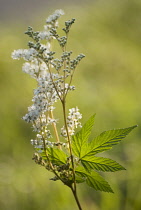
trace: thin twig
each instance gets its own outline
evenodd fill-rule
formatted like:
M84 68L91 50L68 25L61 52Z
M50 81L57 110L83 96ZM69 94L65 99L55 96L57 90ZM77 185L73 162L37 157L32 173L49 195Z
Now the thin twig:
M70 187L74 196L76 202L79 209L80 210L82 210L82 208L78 198L76 190L75 190L71 187Z
M54 131L57 142L60 143L60 141L57 129L56 124L55 122L52 122L52 124ZM53 112L51 109L50 114L51 118L54 119ZM58 148L61 149L61 145L59 143Z
M74 181L74 189L76 192L76 182L75 175L74 166L74 162L73 158L72 151L71 143L69 134L68 129L66 118L65 102L63 99L62 103L64 118L64 122L67 134L69 147L70 157L71 157L72 169Z

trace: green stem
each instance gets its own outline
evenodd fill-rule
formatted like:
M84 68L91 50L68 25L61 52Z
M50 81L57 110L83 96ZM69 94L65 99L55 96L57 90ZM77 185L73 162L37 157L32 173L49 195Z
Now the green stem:
M71 187L70 187L74 196L76 202L79 209L80 210L82 210L82 208L78 198L76 190L75 190Z
M72 169L74 181L74 189L76 192L76 181L75 177L74 162L72 152L71 142L69 134L68 129L66 118L66 111L65 102L65 98L62 102L63 112L64 118L64 122L67 134L68 142L69 146L70 158L71 156Z
M72 186L70 187L74 196L76 202L79 209L80 210L82 210L82 208L79 201L77 194L76 182L75 169L73 157L72 152L71 142L69 134L68 129L66 118L66 114L65 103L65 97L64 100L62 102L63 110L64 118L64 122L67 134L68 139L69 149L71 160L72 166L72 170L74 182L74 187Z

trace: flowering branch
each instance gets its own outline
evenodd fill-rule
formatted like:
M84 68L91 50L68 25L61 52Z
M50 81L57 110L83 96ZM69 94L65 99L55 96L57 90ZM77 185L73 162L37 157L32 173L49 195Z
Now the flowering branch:
M134 126L123 129L116 129L104 132L91 141L88 141L94 122L94 115L87 121L82 128L80 121L82 116L79 111L78 107L69 109L69 113L67 117L66 102L66 98L69 92L75 90L75 86L71 86L75 70L80 61L85 57L83 54L79 54L75 59L71 59L72 51L67 51L68 36L72 25L75 21L75 19L70 20L65 22L65 26L63 30L65 34L61 38L57 31L58 25L58 19L65 13L61 10L56 10L53 14L48 17L43 31L33 31L32 27L28 27L28 29L25 33L33 40L28 42L29 49L23 49L15 50L12 54L12 59L18 59L23 58L25 61L22 68L23 72L28 74L37 81L37 87L34 91L34 95L32 100L33 104L28 108L28 112L23 118L27 123L31 123L34 131L37 133L36 138L31 140L31 143L35 150L33 157L33 160L38 164L43 166L49 171L53 172L54 176L51 180L55 181L60 180L71 189L79 209L82 210L80 202L77 195L77 184L84 182L88 185L96 190L99 190L107 192L113 192L110 186L95 170L104 171L112 171L124 170L125 168L116 162L108 158L96 157L95 154L111 149L114 145L118 144L129 133L137 126ZM55 102L61 101L63 113L64 125L61 129L61 131L58 130L57 125L58 120L54 118ZM58 43L62 50L61 58L54 58L56 52L52 50L52 41L54 38ZM77 127L81 127L81 130L77 133L74 132ZM54 133L50 131L52 126ZM50 139L56 139L56 142ZM42 40L47 43L43 44Z

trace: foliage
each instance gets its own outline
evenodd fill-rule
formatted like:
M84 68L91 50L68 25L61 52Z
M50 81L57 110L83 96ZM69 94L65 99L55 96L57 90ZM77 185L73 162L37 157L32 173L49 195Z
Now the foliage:
M89 142L88 143L88 138L90 134L94 120L94 116L92 116L78 133L71 138L73 138L73 142L72 146L74 154L78 157L78 164L82 164L82 166L77 168L76 169L76 173L83 177L83 176L86 177L86 183L90 186L94 188L95 190L99 190L109 192L113 192L111 188L106 181L95 172L93 171L94 169L100 171L109 171L113 172L121 170L125 170L125 168L119 164L117 162L107 158L98 157L94 156L96 154L112 148L112 146L116 145L117 144L124 138L136 127L138 127L136 125L128 128L120 129L116 129L108 131L106 131L102 133L91 141ZM94 183L94 182L98 180L98 184Z

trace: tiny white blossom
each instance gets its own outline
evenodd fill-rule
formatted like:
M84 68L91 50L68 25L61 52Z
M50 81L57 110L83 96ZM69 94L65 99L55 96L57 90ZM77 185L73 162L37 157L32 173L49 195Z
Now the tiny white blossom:
M37 78L37 75L36 75L39 71L39 66L34 63L25 62L22 67L22 71L30 75L32 76L30 77Z
M32 60L35 56L36 58L37 53L38 54L36 50L33 48L29 48L31 49L25 49L23 53L23 58L28 61L28 60Z
M41 31L43 32L39 32L38 37L42 40L47 39L45 40L50 40L51 38L51 33L48 31Z
M12 56L13 59L18 59L22 58L27 61L32 60L35 56L36 58L37 52L34 48L29 48L31 49L22 49L14 50L11 56Z
M64 11L60 9L61 10L57 10L51 15L47 18L46 23L52 24L50 23L57 21L58 18L62 15L64 15Z
M14 50L12 53L11 57L14 59L20 59L23 55L23 49L17 49L19 50Z
M33 104L32 106L28 108L28 112L29 111L25 116L24 115L22 119L29 123L29 122L33 122L34 121L39 117L40 113L41 112L37 109L36 108Z
M39 134L35 135L37 136L37 138L41 139L43 137Z

